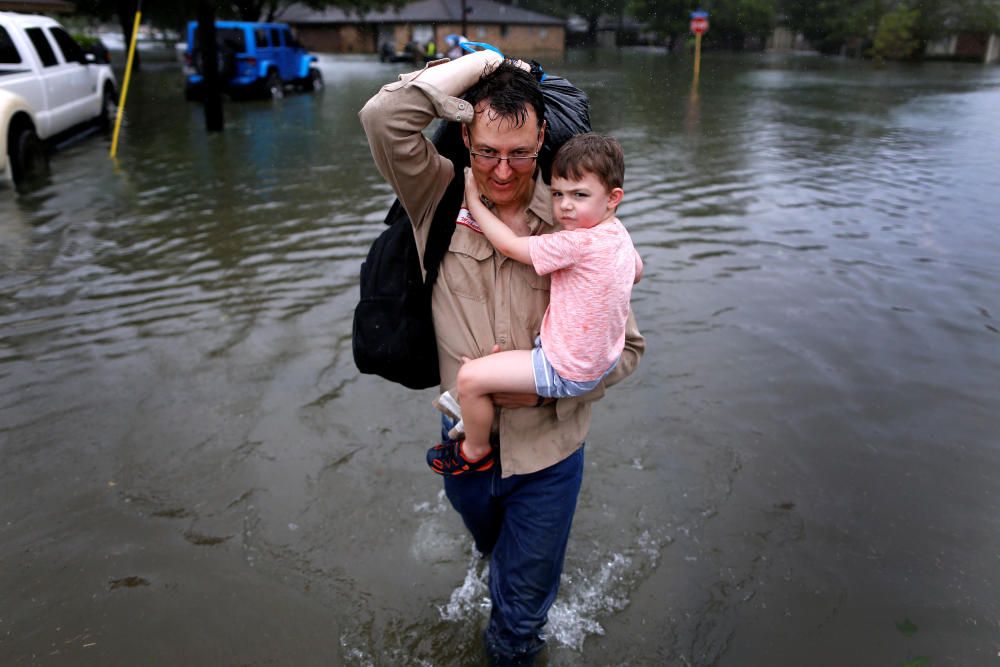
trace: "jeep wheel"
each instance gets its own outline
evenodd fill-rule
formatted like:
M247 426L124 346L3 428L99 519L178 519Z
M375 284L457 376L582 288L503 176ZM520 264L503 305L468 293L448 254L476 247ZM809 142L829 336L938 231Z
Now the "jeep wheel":
M118 107L117 100L117 96L112 85L109 83L104 86L101 110L97 119L99 128L103 131L107 132L111 130L116 119Z
M268 74L264 87L265 95L271 99L280 99L284 97L284 91L283 84L277 72L272 70Z
M307 91L312 91L316 92L321 91L324 87L324 83L322 75L318 69L310 68L308 77L306 79L303 88Z
M23 124L16 128L11 128L8 146L8 154L12 179L18 191L23 191L36 184L49 174L48 162L44 146L33 129Z

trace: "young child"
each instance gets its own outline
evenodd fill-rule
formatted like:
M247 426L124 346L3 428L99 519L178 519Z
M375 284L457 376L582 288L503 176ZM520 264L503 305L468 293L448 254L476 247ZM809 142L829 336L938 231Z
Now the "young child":
M441 410L464 422L465 441L441 444L428 451L428 463L436 473L451 475L488 470L495 462L489 439L494 413L491 393L535 393L544 398L579 396L592 390L615 367L623 348L632 285L642 277L642 263L623 224L614 216L623 197L624 157L618 141L591 133L572 137L558 152L553 162L551 187L553 215L563 231L525 238L517 235L484 205L471 171L466 173L466 208L493 245L507 257L532 266L539 275L551 274L550 299L534 349L505 351L466 361L457 375L458 404L447 391L435 403Z

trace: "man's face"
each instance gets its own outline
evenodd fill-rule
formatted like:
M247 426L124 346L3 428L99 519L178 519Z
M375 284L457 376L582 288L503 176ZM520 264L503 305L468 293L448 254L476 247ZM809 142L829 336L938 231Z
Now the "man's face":
M544 134L534 110L528 106L525 122L519 126L512 124L512 119L495 117L491 112L487 100L478 104L472 125L466 127L464 137L466 145L470 150L486 156L515 157L536 154L541 148ZM471 167L481 193L499 207L518 205L527 206L533 193L536 160L515 160L515 168L506 160L501 160L498 164L485 166L473 157Z

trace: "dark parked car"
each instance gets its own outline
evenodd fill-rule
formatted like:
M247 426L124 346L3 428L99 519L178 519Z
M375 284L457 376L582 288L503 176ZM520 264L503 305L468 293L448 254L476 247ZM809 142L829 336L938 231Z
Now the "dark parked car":
M227 21L217 21L216 28L218 51L218 66L225 90L233 96L259 95L272 98L282 98L286 84L293 84L310 91L322 89L323 85L322 75L316 65L317 58L309 53L295 38L286 24ZM187 46L185 51L186 95L189 99L198 98L203 86L203 59L198 48L198 23L192 20L187 27Z

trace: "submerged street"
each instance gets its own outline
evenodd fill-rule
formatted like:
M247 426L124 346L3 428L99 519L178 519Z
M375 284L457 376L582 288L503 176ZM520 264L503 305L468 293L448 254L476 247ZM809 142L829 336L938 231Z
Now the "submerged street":
M814 57L707 54L697 96L690 91L691 61L656 50L573 51L545 68L590 93L594 130L618 137L626 154L625 200L618 211L646 265L632 303L648 348L639 370L595 408L583 485L543 665L897 665L921 655L932 665L988 665L1000 652L1000 457L1000 298L1000 68L966 64L890 65ZM179 67L151 61L133 82L117 167L107 157L107 138L90 138L52 156L52 181L29 195L0 195L0 665L434 665L479 664L479 634L489 612L484 569L423 456L438 434L433 390L415 393L355 370L349 340L359 267L393 197L372 163L356 111L403 67L362 56L322 59L326 90L273 101L226 102L226 132L208 137L199 105L184 102Z

